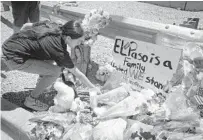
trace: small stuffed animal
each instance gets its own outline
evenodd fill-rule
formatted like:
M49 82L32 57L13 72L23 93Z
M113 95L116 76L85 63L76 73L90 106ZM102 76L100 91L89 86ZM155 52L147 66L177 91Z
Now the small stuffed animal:
M101 81L104 82L106 82L111 75L114 70L114 69L111 65L107 64L106 65L100 66L97 72L96 73L96 78Z
M70 110L71 107L75 97L75 92L73 88L69 86L62 82L59 81L55 82L54 87L54 88L57 92L57 94L54 98L54 103L55 105L51 107L50 108L49 110L56 113L59 112L65 112L69 110Z
M73 102L77 95L75 87L75 78L70 74L66 72L68 71L63 70L61 76L62 82L61 80L56 81L54 85L54 88L57 92L57 94L54 99L54 103L55 105L51 107L50 108L49 110L53 112L65 112L69 110L70 110L73 105Z
M124 84L128 81L128 80L125 75L125 74L121 73L123 72L118 71L113 67L109 64L105 64L107 65L100 66L99 69L96 74L96 79L102 81L104 83L105 83L102 88L102 90L111 90L123 85Z

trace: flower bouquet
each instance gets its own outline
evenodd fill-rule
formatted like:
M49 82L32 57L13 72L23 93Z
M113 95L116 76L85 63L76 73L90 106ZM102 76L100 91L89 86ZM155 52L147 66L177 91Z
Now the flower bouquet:
M93 67L90 65L90 61L91 47L93 44L97 39L97 35L99 34L99 30L102 28L104 28L108 25L111 20L109 14L101 9L93 9L95 10L91 10L90 13L86 14L82 22L82 26L85 32L85 40L83 44L84 45L79 45L75 47L76 48L71 51L71 57L75 65L85 74L87 74L87 69L91 69Z
M86 14L85 17L82 22L82 25L85 31L86 39L86 40L90 40L90 39L92 40L91 44L92 43L96 40L96 36L97 36L100 29L103 28L104 28L110 23L111 19L108 13L104 11L100 8L101 9L95 9L90 11L90 13Z

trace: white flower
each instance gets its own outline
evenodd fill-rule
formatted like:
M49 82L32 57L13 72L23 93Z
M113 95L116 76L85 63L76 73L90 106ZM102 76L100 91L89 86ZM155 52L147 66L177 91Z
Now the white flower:
M89 12L91 13L86 14L85 17L82 22L82 26L84 29L85 33L88 39L89 36L90 38L98 34L98 32L101 28L105 28L108 25L111 20L111 19L108 13L103 11L101 8L99 9L94 9Z

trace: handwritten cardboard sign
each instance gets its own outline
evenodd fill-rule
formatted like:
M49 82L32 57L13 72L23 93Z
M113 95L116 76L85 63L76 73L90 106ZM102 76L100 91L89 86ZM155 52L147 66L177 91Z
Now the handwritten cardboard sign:
M158 46L159 45L149 43L126 38L118 36L117 36L115 40L115 42L113 50L113 55L114 61L110 64L114 67L119 71L120 71L125 74L128 78L130 83L138 88L136 90L140 90L144 88L152 88L157 90L158 89L163 89L164 84L171 79L176 70L181 56L182 50L168 47Z

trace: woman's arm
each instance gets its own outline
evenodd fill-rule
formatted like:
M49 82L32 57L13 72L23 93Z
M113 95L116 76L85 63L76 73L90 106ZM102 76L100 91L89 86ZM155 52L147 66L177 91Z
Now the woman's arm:
M33 25L33 23L25 23L21 28L20 30L25 30L31 28Z
M47 24L54 23L56 25L58 24L56 22L52 22L48 20L43 20L45 21L41 21L33 23L26 23L22 26L20 30L24 30L29 29L33 27L41 26L45 26Z
M95 87L83 73L76 67L75 67L71 69L68 69L69 71L75 75L78 79L82 81L82 83L89 87L90 88L95 88Z

